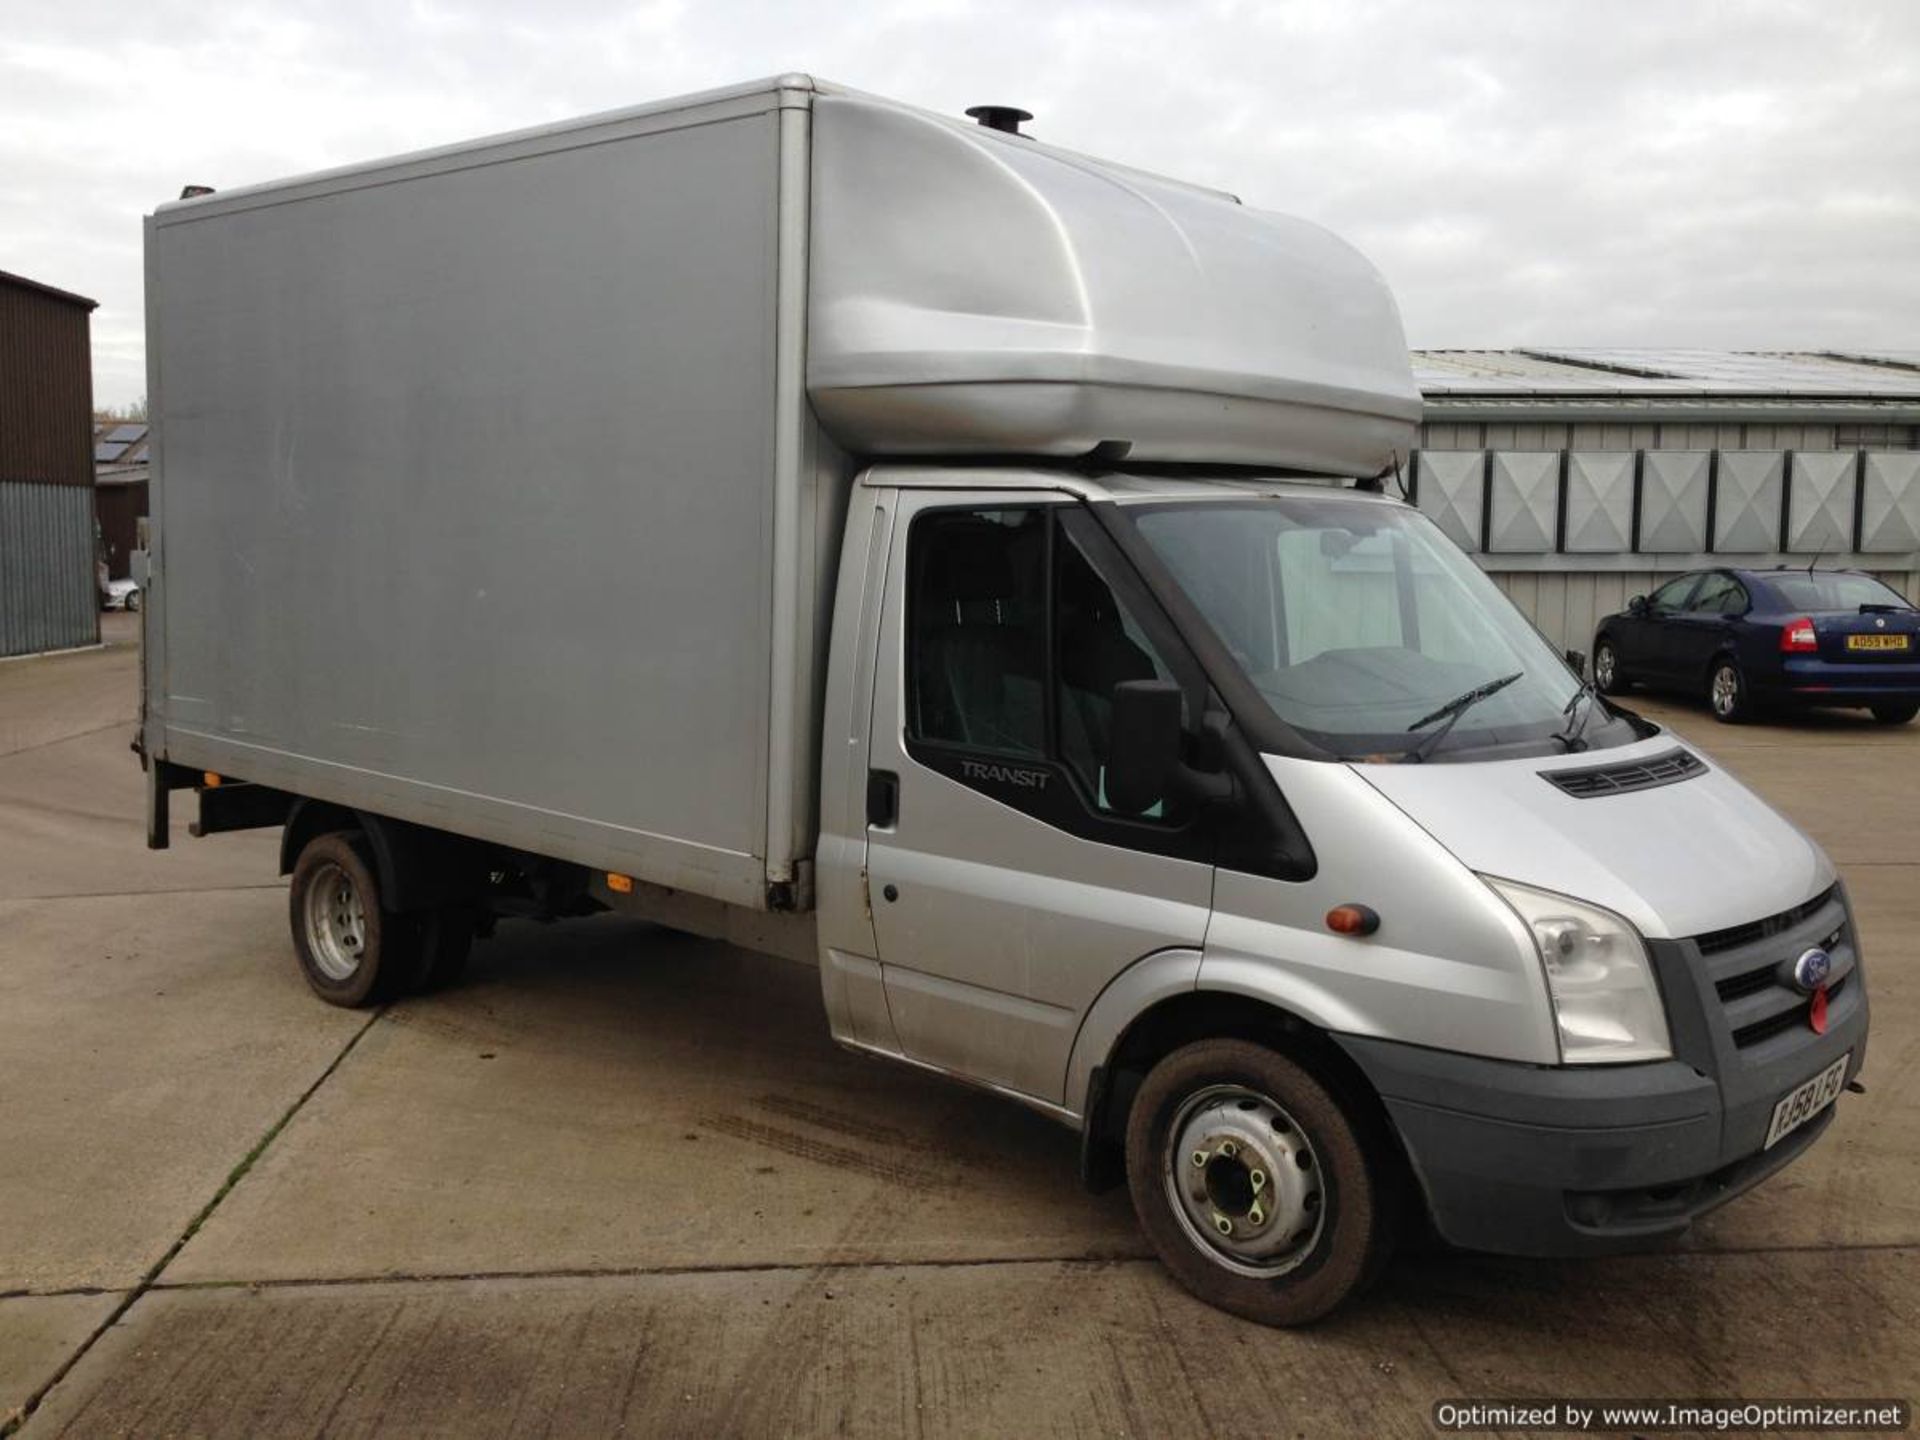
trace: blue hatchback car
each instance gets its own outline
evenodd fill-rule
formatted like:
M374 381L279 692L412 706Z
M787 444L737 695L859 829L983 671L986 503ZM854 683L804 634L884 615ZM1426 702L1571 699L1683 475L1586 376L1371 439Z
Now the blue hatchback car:
M1873 576L1858 571L1783 569L1716 569L1683 574L1599 622L1593 645L1593 681L1604 694L1617 694L1639 683L1704 696L1718 720L1735 723L1768 706L1865 707L1883 724L1906 723L1920 713L1920 610Z

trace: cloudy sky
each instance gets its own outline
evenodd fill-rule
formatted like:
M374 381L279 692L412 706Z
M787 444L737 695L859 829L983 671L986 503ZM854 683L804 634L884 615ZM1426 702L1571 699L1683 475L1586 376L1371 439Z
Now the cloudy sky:
M190 181L226 188L795 69L949 112L992 100L1036 111L1035 134L1068 146L1237 192L1250 203L1312 217L1356 241L1389 275L1415 345L1629 344L1920 348L1920 0L1165 0L881 0L837 5L808 0L231 0L0 0L0 267L98 298L93 334L99 403L122 405L144 394L139 216Z

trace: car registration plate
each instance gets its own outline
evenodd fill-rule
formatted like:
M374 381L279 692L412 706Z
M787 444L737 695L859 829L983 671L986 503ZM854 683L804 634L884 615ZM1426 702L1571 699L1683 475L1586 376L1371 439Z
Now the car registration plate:
M1904 651L1910 647L1910 637L1904 634L1852 634L1847 637L1847 649L1852 650L1885 650Z
M1850 1055L1849 1051L1815 1077L1792 1090L1776 1104L1763 1149L1769 1149L1782 1138L1811 1119L1835 1100L1843 1088Z

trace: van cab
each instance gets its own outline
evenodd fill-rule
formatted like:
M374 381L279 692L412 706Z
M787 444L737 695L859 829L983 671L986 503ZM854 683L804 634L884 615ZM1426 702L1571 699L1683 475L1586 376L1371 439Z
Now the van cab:
M834 1035L846 1044L987 1084L1080 1128L1088 1181L1129 1184L1143 1224L1176 1276L1228 1309L1280 1324L1320 1315L1373 1275L1409 1208L1458 1245L1523 1255L1604 1254L1663 1238L1792 1161L1831 1123L1831 1102L1864 1061L1868 1008L1846 891L1821 849L1693 745L1594 694L1469 559L1400 499L1328 484L996 467L877 466L864 473L848 520L833 650L824 786L846 873L820 873L822 978Z

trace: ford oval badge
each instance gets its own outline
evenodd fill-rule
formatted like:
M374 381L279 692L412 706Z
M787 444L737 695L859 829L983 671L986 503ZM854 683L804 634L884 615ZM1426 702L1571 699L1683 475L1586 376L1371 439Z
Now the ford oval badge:
M1831 958L1827 950L1814 946L1802 953L1795 962L1792 973L1795 986L1805 993L1811 993L1827 983L1831 969Z

